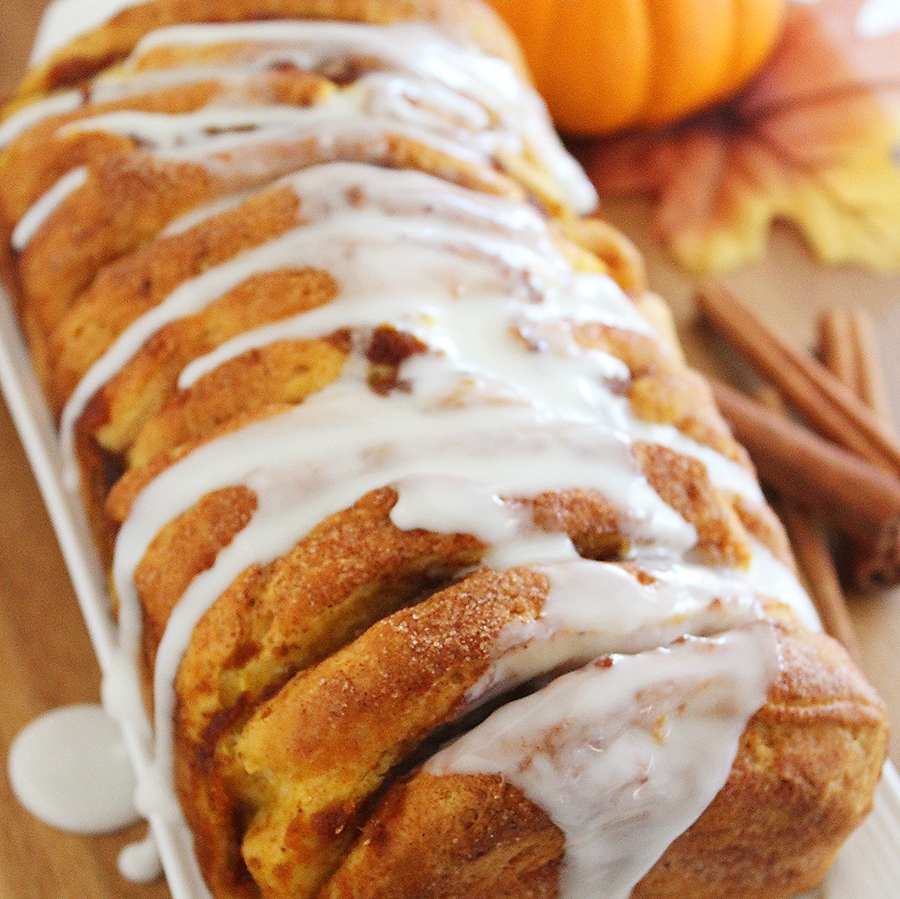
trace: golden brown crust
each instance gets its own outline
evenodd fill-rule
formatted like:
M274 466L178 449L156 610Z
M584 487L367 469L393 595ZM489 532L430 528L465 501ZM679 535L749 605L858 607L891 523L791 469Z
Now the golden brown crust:
M351 645L291 680L273 701L260 707L242 731L236 747L237 760L250 777L274 785L271 796L255 810L243 840L243 857L265 895L312 895L340 861L364 802L381 786L386 775L439 726L453 719L464 706L465 695L488 669L500 631L511 622L535 620L549 590L545 576L525 569L507 572L482 571L409 610L400 611L370 628Z
M379 619L423 595L477 563L484 547L470 536L398 531L388 517L397 495L386 489L365 497L353 507L327 519L283 558L263 569L255 567L245 572L215 603L196 627L177 677L179 702L176 724L178 788L193 828L203 869L212 884L228 882L233 875L240 836L231 823L249 800L249 787L238 790L228 781L234 777L234 739L257 705L296 672L322 660Z
M671 351L654 336L598 323L591 323L579 326L575 335L582 347L603 349L620 359L628 366L631 379L620 388L628 397L632 411L638 418L651 423L670 424L698 442L715 450L743 467L752 469L747 453L733 438L725 421L717 410L710 390L703 377L688 368L681 357Z
M770 690L766 704L750 721L726 785L699 819L671 845L631 894L636 899L711 899L720 897L785 899L818 884L843 841L869 811L871 791L880 774L886 749L883 705L840 646L828 637L803 631L794 626L779 627L782 674ZM483 775L436 775L420 772L390 790L367 823L344 862L321 895L325 899L366 899L388 894L396 899L505 896L558 897L557 871L564 855L564 839L553 823L515 789L503 785L498 777ZM480 836L498 830L496 849L484 846L490 877L484 876ZM490 864L490 851L512 861L509 869ZM447 837L432 840L426 852L423 844L433 833ZM773 800L760 805L762 795ZM463 837L473 827L473 839Z
M344 897L556 897L566 846L561 830L525 795L495 775L433 775L416 768L438 743L488 710L471 708L472 694L503 646L537 622L550 591L549 574L537 566L490 571L491 548L472 534L399 528L390 517L401 489L392 480L320 522L282 554L265 549L212 601L191 634L175 678L175 786L194 837L199 862L216 899ZM73 41L25 79L16 107L62 85L79 85L81 105L27 128L0 156L0 225L7 238L35 201L64 174L84 166L86 179L42 224L12 264L20 313L54 412L59 415L84 376L138 320L195 279L315 220L317 202L281 178L322 161L341 160L417 170L454 184L524 202L543 217L548 249L573 273L610 273L635 303L647 298L644 265L633 245L600 219L579 219L561 202L562 190L525 137L520 152L507 146L453 156L443 141L460 124L451 116L422 141L398 125L362 136L269 137L208 157L202 144L182 162L132 136L68 127L120 109L182 116L224 103L307 106L336 99L375 63L355 56L306 71L282 63L228 83L202 79L174 88L134 91L128 99L95 101L90 76L125 58L142 35L166 23L310 16L376 22L425 19L522 67L510 35L478 0L153 0L122 11L108 24ZM381 397L414 390L401 367L410 357L429 365L446 350L425 346L412 325L367 324L242 350L186 387L184 367L241 334L344 299L340 271L298 263L246 269L241 280L155 332L78 412L73 435L89 515L104 559L145 486L199 447L299 405L343 376ZM885 752L884 711L869 687L831 640L801 631L773 605L780 630L781 676L745 733L730 778L718 798L637 887L635 899L785 897L819 879L839 845L866 812ZM611 357L603 387L645 435L677 430L672 446L696 441L694 455L629 436L633 477L694 529L697 543L680 561L739 571L749 566L757 540L790 564L784 532L767 507L719 488L700 458L710 449L751 472L747 456L730 435L704 382L689 370L678 350L647 330L580 320L580 312L560 321L568 352ZM155 657L177 602L262 515L264 499L242 482L214 489L160 528L132 574L143 618L142 673L149 706ZM623 508L600 491L577 487L500 498L535 545L548 535L586 559L605 561L647 589L658 581L640 565L643 509ZM235 61L250 47L185 44L154 49L121 67L170 76L182 67ZM512 338L538 353L543 336L511 322ZM537 677L552 677L576 659L545 662ZM367 200L361 187L343 195L354 215Z
M772 552L773 556L793 572L797 569L791 546L784 528L780 520L772 509L761 501L752 503L740 495L731 495L730 504L748 535Z
M646 289L646 274L643 256L634 244L617 229L599 217L576 218L567 216L560 224L564 232L568 237L587 249L604 262L610 274L627 293L638 295Z
M704 464L696 459L655 444L636 442L633 450L648 481L661 497L697 530L696 551L702 560L708 564L745 568L750 562L752 551L742 524L727 501L714 485Z
M156 652L174 606L194 578L212 566L218 553L248 524L257 507L256 495L246 487L236 486L215 491L203 497L189 512L177 517L155 536L137 567L134 578L135 586L140 596L144 620L143 635L147 670L152 672Z
M141 467L156 456L180 445L208 435L243 412L251 414L275 404L282 406L297 404L338 377L348 354L339 337L335 339L300 341L281 341L253 350L219 366L189 387L173 393L142 426L131 444L127 454L129 466Z
M321 893L321 899L369 899L386 895L402 899L558 899L558 879L565 841L562 833L541 809L499 775L432 775L421 773L395 786L387 794L353 850Z
M199 312L177 320L157 331L132 358L92 399L84 411L80 424L106 452L125 454L148 419L161 408L178 389L178 376L188 363L213 350L229 339L256 327L285 319L328 303L335 295L337 287L328 272L306 268L297 270L285 269L253 275L222 295ZM333 367L323 364L323 374L313 373L310 393L328 384Z
M88 286L100 268L152 239L175 218L200 204L221 194L221 189L203 166L193 163L162 161L141 150L105 154L88 166L86 183L63 201L52 218L53 227L42 227L19 256L19 269L24 293L45 334L52 330L78 294Z
M280 235L298 223L300 200L293 190L275 187L262 191L237 206L201 222L183 234L160 238L104 268L54 329L49 340L54 366L48 388L55 410L60 411L79 381L90 367L137 318L159 304L180 285L210 268L231 260L237 255Z

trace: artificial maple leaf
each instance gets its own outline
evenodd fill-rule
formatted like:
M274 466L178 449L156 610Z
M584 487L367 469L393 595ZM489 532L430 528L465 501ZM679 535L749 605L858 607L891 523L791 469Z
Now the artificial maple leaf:
M657 234L680 264L696 272L720 272L751 262L764 254L772 222L781 219L796 224L822 262L855 263L880 271L900 271L900 24L878 31L871 28L872 12L886 0L821 0L817 3L792 5L779 46L757 79L738 97L695 118L652 132L635 132L575 148L601 196L647 194L655 198L654 223Z

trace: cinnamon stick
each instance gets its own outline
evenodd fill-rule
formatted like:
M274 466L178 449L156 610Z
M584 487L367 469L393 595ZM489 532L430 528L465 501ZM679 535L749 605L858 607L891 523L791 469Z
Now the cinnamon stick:
M861 664L861 651L827 539L814 515L798 502L780 496L774 501L790 541L796 561L826 632L840 642L857 664ZM757 397L763 405L786 418L786 410L776 391L770 387L759 390Z
M804 352L791 346L765 325L761 319L723 286L706 287L697 297L700 308L713 327L769 381L777 388L784 398L820 433L873 464L900 475L900 445L883 426L878 417L856 394L822 364Z
M878 359L872 319L864 309L833 309L823 315L819 323L820 348L825 365L861 398L875 412L886 432L894 432L883 373ZM883 571L884 562L867 542L854 541L850 566L853 583L858 589L867 590L890 581L890 571Z
M823 314L819 322L819 341L824 365L859 397L874 412L884 431L896 437L884 375L879 362L874 325L871 315L865 310L860 308L849 309L834 308Z
M886 575L900 578L900 480L855 454L822 438L726 385L713 381L712 386L720 410L731 426L737 440L746 447L762 479L784 495L800 502L847 535L871 546L885 562Z

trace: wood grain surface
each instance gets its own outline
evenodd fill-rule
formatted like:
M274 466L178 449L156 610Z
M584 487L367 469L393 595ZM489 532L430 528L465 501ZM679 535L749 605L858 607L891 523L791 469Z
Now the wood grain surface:
M6 753L17 731L36 716L59 705L99 699L99 670L48 518L5 404L0 403L0 758L5 760L0 785L0 898L9 899L164 899L169 895L164 882L135 886L117 873L116 858L123 845L145 836L143 824L109 836L85 837L60 833L32 818L15 800L5 773ZM765 262L728 277L729 286L760 310L784 335L802 345L811 341L817 312L833 302L865 303L881 321L900 306L900 278L880 278L855 270L825 270L811 261L790 233L777 234ZM900 639L900 589L871 596L852 597L851 609L862 647L865 669L888 703L896 727L891 744L892 759L900 764L900 663L896 660ZM672 268L660 252L648 230L646 209L639 203L623 203L610 207L607 214L633 237L646 254L653 286L671 301L690 358L700 368L719 372L726 363L696 324L689 280ZM0 94L11 90L23 69L44 0L0 0Z

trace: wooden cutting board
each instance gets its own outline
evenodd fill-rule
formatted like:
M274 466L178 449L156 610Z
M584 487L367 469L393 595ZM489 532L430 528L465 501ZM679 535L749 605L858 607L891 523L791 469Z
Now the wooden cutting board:
M0 898L13 899L168 899L166 884L136 885L125 880L117 873L116 858L122 847L145 836L143 824L110 836L84 837L60 833L36 820L17 803L5 775L5 756L16 733L34 717L52 708L74 702L97 702L99 694L99 672L50 523L5 405L0 402L0 757L4 762L0 786ZM802 345L811 341L814 317L825 304L844 300L866 304L880 318L900 304L900 278L877 278L858 271L828 271L814 265L790 235L777 236L766 262L728 278L729 285L757 307L782 334ZM900 641L900 590L853 599L852 610L862 645L866 670L890 706L896 726L891 750L894 761L900 764L900 667L895 658ZM652 285L672 302L691 360L706 370L720 367L694 322L690 283L669 265L648 233L646 209L640 203L625 203L609 208L609 216L626 230L646 253ZM4 0L0 9L0 93L10 91L23 69L44 0Z

